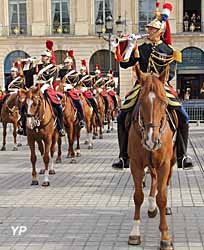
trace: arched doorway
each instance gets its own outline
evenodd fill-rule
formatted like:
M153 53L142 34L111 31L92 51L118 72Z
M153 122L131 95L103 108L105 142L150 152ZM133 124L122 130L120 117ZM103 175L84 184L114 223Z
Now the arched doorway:
M91 56L89 64L89 68L90 74L95 74L96 66L96 64L100 64L101 68L101 73L102 71L103 76L107 76L106 75L110 69L109 64L109 50L98 50ZM119 64L115 59L114 54L115 53L111 52L112 56L112 68L116 82L117 88L119 93L119 81Z
M178 64L177 69L177 86L178 92L181 98L184 99L185 93L190 90L190 99L197 99L201 98L200 93L201 88L204 82L204 53L200 48L194 47L187 47L189 48L185 48L182 52L182 63Z
M30 57L28 53L25 52L20 50L15 50L17 51L13 51L8 54L5 59L4 64L4 79L7 80L5 79L9 76L11 67L12 67L14 62L18 61L19 59L26 58Z
M67 56L67 51L65 50L58 50L54 51L55 56L57 65L62 64L63 64L65 59ZM76 69L76 62L74 58L74 63Z

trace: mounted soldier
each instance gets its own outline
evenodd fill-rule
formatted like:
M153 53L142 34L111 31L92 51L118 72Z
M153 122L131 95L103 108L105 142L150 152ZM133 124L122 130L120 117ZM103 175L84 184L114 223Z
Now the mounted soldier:
M87 100L88 100L92 107L97 119L98 123L100 123L100 117L98 109L96 100L95 99L92 91L93 89L93 78L92 76L88 74L88 70L87 65L85 59L82 59L81 62L81 66L80 71L78 84L75 86L78 88L80 88L83 93L83 94Z
M84 115L82 105L79 96L78 91L74 89L74 87L77 83L79 80L79 75L77 71L75 70L74 61L74 51L72 50L68 50L67 52L67 56L64 61L64 66L59 72L59 76L61 80L64 87L64 91L69 95L77 111L77 117L79 121L79 127L82 128L83 128L85 124L84 121Z
M58 75L59 69L60 68L56 66L56 62L54 54L53 46L53 42L51 40L47 40L46 43L46 48L47 48L41 55L41 63L34 65L34 67L30 69L28 69L26 73L30 76L28 77L33 77L33 75L37 73L36 82L42 85L41 88L41 92L44 94L45 98L49 98L51 100L52 106L54 110L57 117L56 121L57 125L56 126L60 137L61 136L65 136L64 130L63 127L63 117L62 106L60 100L62 98L62 94L56 91L55 89L57 85L56 79ZM18 132L21 133L21 131Z
M19 74L18 69L18 67L19 65L17 61L12 67L10 71L10 76L6 79L5 90L8 94L8 92L10 93L14 93L18 91L18 89L23 88L25 88L24 78Z
M115 82L113 74L113 71L111 70L109 70L108 74L107 72L107 77L105 82L105 86L107 90L107 92L111 97L113 101L114 105L114 108L115 110L118 109L118 103L116 97L115 86Z
M116 48L116 57L119 62L120 60L120 66L125 69L133 66L139 62L140 68L143 72L151 72L159 74L168 66L169 68L169 79L167 79L165 88L168 99L169 107L175 109L179 120L178 133L176 145L177 147L177 164L179 168L183 167L185 169L193 166L192 162L190 157L187 157L187 145L188 141L189 119L187 113L179 102L175 91L170 84L170 82L175 75L176 62L181 62L181 54L173 48L171 46L170 26L168 20L169 15L172 9L172 5L168 3L164 3L161 15L157 7L155 14L156 18L146 26L148 34L148 41L139 46L137 43L138 36L133 34L129 39L127 49L123 51L120 45ZM128 132L125 127L125 119L128 112L133 110L133 109L136 104L141 87L137 80L134 87L126 96L125 101L122 107L122 110L118 117L118 137L120 153L118 162L113 163L112 168L118 168L129 167L128 156L127 152Z

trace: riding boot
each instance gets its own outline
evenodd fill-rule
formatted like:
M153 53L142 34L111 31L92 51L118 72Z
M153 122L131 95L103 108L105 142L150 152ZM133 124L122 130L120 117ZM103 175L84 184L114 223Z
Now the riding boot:
M26 132L26 112L27 112L25 104L24 106L23 104L20 110L20 114L21 118L20 119L20 123L21 127L19 129L18 127L17 134L26 136L27 135Z
M77 117L79 121L79 128L83 128L85 126L84 119L84 115L83 111L82 106L79 100L75 100L73 101L75 108L76 106L77 112Z
M108 118L107 120L108 114L108 101L107 96L103 96L105 107L105 116L104 125L108 124L107 123L107 122Z
M192 159L188 156L187 155L188 136L189 131L189 127L188 123L184 123L182 127L180 128L178 128L176 145L177 149L177 164L178 168L188 169L193 167Z
M117 105L118 107L117 103L116 96L111 96L114 103L114 110L117 110Z
M94 113L96 114L96 120L99 126L101 125L100 115L98 109L97 104L94 98L90 100L91 104L93 108Z
M119 161L113 163L112 166L113 168L118 169L129 168L129 163L127 150L128 144L128 131L125 126L125 122L126 114L128 114L124 112L120 112L117 119L118 141L119 145Z
M57 125L56 127L58 131L60 137L66 136L65 135L65 133L63 127L64 127L63 124L63 113L61 104L57 104L57 106L55 103L55 107L57 111L57 119L56 123L57 121Z

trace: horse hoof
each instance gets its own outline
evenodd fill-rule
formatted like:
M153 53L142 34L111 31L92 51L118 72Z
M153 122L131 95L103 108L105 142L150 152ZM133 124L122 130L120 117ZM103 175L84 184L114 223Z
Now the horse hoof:
M148 209L148 216L149 218L153 218L156 217L157 213L158 212L157 207L153 210L155 211L149 211Z
M166 207L166 215L172 215L172 211L170 207Z
M141 244L141 240L140 236L135 236L137 235L133 236L129 236L128 243L130 245L140 245Z
M88 146L88 149L93 149L93 144L92 144Z
M70 162L72 164L73 164L77 163L76 159L73 158Z
M59 158L57 158L55 162L57 164L62 163L62 160Z
M103 135L101 135L100 134L99 139L103 139Z
M114 128L111 128L111 131L114 131Z
M1 151L6 151L6 147L4 146L2 146Z
M18 143L17 146L17 147L21 147L22 145L22 143Z
M76 155L76 157L81 157L81 153L77 152Z
M45 172L44 168L43 170L42 168L39 172L39 174L44 174Z
M49 170L49 175L55 175L56 174L55 170Z
M110 130L107 130L107 133L110 133Z
M160 250L174 250L173 244L172 241L162 240L160 243Z
M50 186L50 182L48 181L44 181L42 184L43 187L46 187Z
M96 139L96 137L97 136L93 135L92 139Z
M31 185L31 186L38 185L39 185L39 184L38 180L32 180Z
M88 140L85 140L84 144L87 145L88 144Z
M18 150L17 146L14 146L13 149L13 151L18 151Z

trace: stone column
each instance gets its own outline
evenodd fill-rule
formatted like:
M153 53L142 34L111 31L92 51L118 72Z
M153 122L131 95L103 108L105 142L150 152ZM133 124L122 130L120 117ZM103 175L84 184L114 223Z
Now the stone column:
M4 35L8 35L9 33L9 22L8 7L8 0L1 0L0 15L0 36Z
M203 33L204 29L204 0L202 0L201 3L201 30Z
M184 6L183 5L183 1L179 0L178 0L173 4L177 4L174 7L174 11L175 9L177 10L173 13L175 13L176 23L176 32L183 32L183 15L184 9L183 11Z
M47 35L50 33L51 29L50 17L51 15L51 4L50 4L45 0L34 0L36 1L32 1L32 6L31 4L32 12L32 35L35 36L40 36Z
M76 11L75 28L75 35L88 35L88 5L87 0L75 0L76 4L76 8L77 12Z

